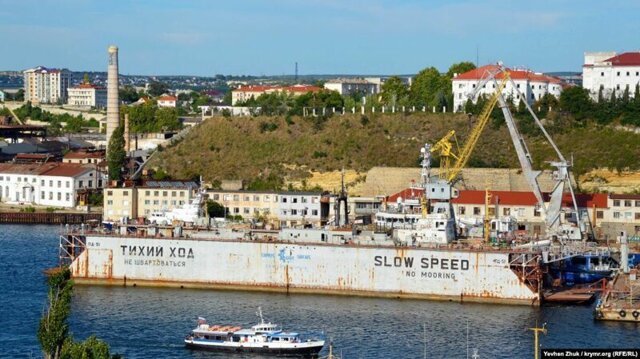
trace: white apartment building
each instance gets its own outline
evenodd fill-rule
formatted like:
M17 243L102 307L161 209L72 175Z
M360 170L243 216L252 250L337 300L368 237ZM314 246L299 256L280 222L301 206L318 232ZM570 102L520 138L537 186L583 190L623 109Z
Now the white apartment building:
M560 79L527 70L513 69L515 70L508 69L511 78L514 83L508 82L502 92L504 97L513 99L514 104L519 104L518 91L525 97L530 105L539 100L548 92L558 98L563 90L563 85ZM459 112L464 111L464 107L469 97L476 89L480 82L489 72L497 70L497 65L488 65L460 74L454 74L452 81L452 91L454 98L454 111ZM497 86L496 82L490 81L481 88L472 100L475 104L479 96L485 95L487 97L491 96L495 91ZM495 77L498 83L503 79L502 73Z
M287 86L257 85L241 86L234 90L232 90L232 105L234 106L239 102L243 102L252 98L256 99L263 94L268 94L276 92L283 92L293 96L298 96L310 92L317 92L323 90L317 86L307 85L299 85Z
M162 108L163 107L171 108L175 108L177 103L177 97L169 95L166 95L162 96L157 99L157 103L158 107Z
M609 99L615 89L617 98L622 96L627 87L631 96L635 96L635 87L640 81L640 52L628 52L618 55L614 52L585 52L583 70L583 88L588 90L592 99L597 100L601 88L604 99Z
M0 168L0 202L71 208L77 206L78 190L101 188L105 180L95 167L60 163L26 164L1 163Z
M38 67L30 69L24 71L24 102L29 101L33 103L65 103L69 94L67 90L70 86L71 78L71 72L66 69L49 69L39 65Z
M379 85L375 83L359 78L339 78L327 81L324 85L325 89L338 92L341 96L350 95L355 93L359 93L363 95L363 96L375 94L379 92Z
M246 191L240 190L236 191L218 190L207 190L208 198L226 207L228 215L239 215L246 219L257 218L261 217L275 228L282 227L291 227L304 224L320 225L327 221L329 210L328 197L325 199L320 192L283 192L261 191ZM322 211L321 204L325 204L324 215Z
M68 104L72 106L100 108L106 108L107 104L107 92L106 88L100 87L90 84L81 84L77 86L68 88Z

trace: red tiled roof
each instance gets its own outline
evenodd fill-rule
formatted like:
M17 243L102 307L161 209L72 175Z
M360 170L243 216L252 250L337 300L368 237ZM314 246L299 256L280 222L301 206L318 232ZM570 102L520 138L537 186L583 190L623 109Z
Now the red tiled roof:
M0 173L11 174L40 175L73 177L87 172L93 170L93 168L77 164L62 163L56 162L51 163L37 164L24 164L0 163Z
M489 191L491 195L491 203L495 203L497 197L499 205L511 205L532 206L536 205L537 201L533 192L499 191ZM598 208L607 208L607 194L576 194L576 201L579 208L590 208L595 205ZM466 204L485 204L485 191L471 190L460 190L459 197L452 200L453 203ZM571 207L573 201L570 193L563 193L562 206L567 207ZM550 200L550 194L546 193L543 196L546 203Z
M18 153L15 157L15 159L41 159L43 160L48 158L51 157L49 154L44 154L24 153Z
M640 66L640 52L626 52L610 58L603 62L610 62L614 66Z
M563 82L560 79L550 76L535 73L531 71L523 70L515 70L507 69L512 80L526 80L540 82L559 83ZM460 74L453 78L453 80L479 80L485 77L488 72L492 72L498 69L498 65L486 65L464 73ZM496 79L500 80L504 77L503 73L499 73L496 77Z
M408 188L399 192L387 197L386 201L389 203L396 202L400 198L402 198L402 200L413 199L419 199L422 195L424 191L423 189L417 188Z
M610 198L613 199L620 199L625 200L623 199L632 200L640 200L640 194L610 194Z
M94 151L90 152L81 151L77 152L70 152L64 155L63 159L80 159L95 158L100 159L105 158L105 153L102 151Z
M171 101L175 102L177 99L176 97L168 95L164 95L166 96L162 96L157 99L159 101Z

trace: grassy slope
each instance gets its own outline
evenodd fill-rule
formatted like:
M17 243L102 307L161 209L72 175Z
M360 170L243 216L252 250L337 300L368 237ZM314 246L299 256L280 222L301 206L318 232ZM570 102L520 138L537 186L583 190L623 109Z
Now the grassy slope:
M308 166L305 168L320 171L336 170L343 167L364 172L374 166L418 167L419 148L426 142L434 143L451 129L456 129L458 140L462 146L469 130L469 124L465 115L438 114L384 115L368 115L369 122L363 125L360 115L335 116L327 120L320 129L308 118L293 118L293 123L289 124L281 117L230 118L216 117L208 120L189 134L185 140L173 147L164 150L151 165L161 167L175 177L184 178L200 174L207 180L238 179L251 180L254 176L271 171L286 175L291 179L298 179L305 176L305 171L285 168L281 165ZM588 126L584 128L573 128L551 134L566 157L574 156L578 174L595 167L625 168L636 169L640 166L640 135L611 129ZM470 162L472 167L519 167L511 141L504 124L497 129L488 125L478 143ZM538 136L527 139L536 167L545 166L545 161L553 159L553 150ZM265 123L276 123L278 128L272 131L261 132Z

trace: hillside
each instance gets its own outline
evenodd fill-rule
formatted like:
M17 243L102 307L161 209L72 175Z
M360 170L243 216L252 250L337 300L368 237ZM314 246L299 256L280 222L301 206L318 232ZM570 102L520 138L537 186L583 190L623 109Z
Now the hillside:
M311 171L323 173L343 168L356 171L350 179L357 181L361 174L375 166L402 167L417 167L419 163L419 149L426 142L435 142L452 129L456 130L458 141L463 144L470 127L467 115L415 114L334 116L325 120L318 118L253 117L241 118L214 117L209 119L192 131L184 140L170 148L165 149L152 161L151 167L161 167L174 177L185 178L201 175L208 181L228 179L242 179L250 182L260 175L263 179L270 174L298 183L311 176ZM556 119L556 123L548 122L551 134L566 157L574 157L576 174L582 174L594 168L637 169L640 165L640 135L597 125L569 126ZM505 124L494 123L487 125L470 161L469 167L519 167ZM543 141L542 136L531 131L533 135L526 138L537 168L547 168L545 161L554 159L552 148Z

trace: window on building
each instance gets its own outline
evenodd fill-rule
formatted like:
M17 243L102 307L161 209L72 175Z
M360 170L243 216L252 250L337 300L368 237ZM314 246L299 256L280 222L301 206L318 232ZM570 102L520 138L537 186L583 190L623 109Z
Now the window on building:
M62 182L61 181L57 181L57 185L59 189L60 188L62 187Z
M214 194L213 196L213 200L217 201L218 199L219 201L220 195L218 194Z
M88 182L88 187L91 188L93 186L93 182L94 181L90 180Z
M49 192L49 200L53 200L53 192Z
M179 194L180 197L184 197L185 193L184 191L180 191Z
M640 212L636 212L635 215L635 220L640 220Z
M260 196L258 195L254 195L253 197L253 201L257 201L256 202L260 201Z
M284 209L280 212L282 212L282 215L286 216L287 215L287 211L288 210Z
M153 200L153 205L159 205L159 200Z
M534 214L533 212L534 217L539 217L541 216L541 212L539 208L534 208Z
M150 200L145 200L144 203L145 205L149 205L151 203Z
M172 197L176 197L177 196L177 192L176 191L172 191L171 194Z
M57 192L57 200L60 201L62 200L62 194L61 192Z
M632 205L632 201L630 200L625 200L624 202L624 206L627 207L631 207Z
M159 191L154 191L154 195L155 197L159 196Z
M640 200L636 200L635 203L635 207L640 207Z
M19 176L17 179L18 182L21 182L21 178Z
M113 200L107 200L107 205L113 205Z
M617 75L618 76L620 76L620 72L618 70Z
M620 205L620 200L614 200L613 202L613 206L615 207L619 207Z
M461 205L461 206L458 207L458 214L463 215L465 214L466 208L466 207Z
M636 72L636 76L640 76L640 72Z
M70 199L70 195L71 194L67 193L65 195L65 200L68 202Z
M33 178L32 179L32 183L36 183L37 181L35 177Z
M44 187L45 185L45 181L43 180L41 180L41 186Z
M70 181L66 181L66 188L70 188Z
M250 208L246 207L243 208L243 213L246 214L250 214Z
M292 203L298 203L298 198L297 197L293 197L292 199Z
M148 189L146 192L145 190L145 195L148 196L150 196L150 192Z
M605 211L600 210L596 211L596 218L599 219L603 219L604 217L604 212Z
M626 76L630 76L630 72L628 70L626 73Z
M620 219L621 217L621 216L620 212L613 212L613 218L616 219Z
M108 191L107 192L107 196L112 196L113 194L114 193L110 190Z
M177 201L175 200L171 200L171 205L175 206L177 203Z
M307 203L308 201L309 200L305 197L301 197L301 203Z
M179 201L178 202L179 205L184 205L184 201L181 200Z
M481 210L480 207L473 207L473 214L475 215L479 215L481 214Z
M317 216L318 214L318 210L314 210L316 209L312 210L312 216Z
M162 194L163 197L167 197L168 195L168 191L163 191Z
M604 77L604 72L601 72L601 77Z
M168 204L168 200L162 200L162 205L165 206Z
M287 198L283 196L282 199L282 203L286 203L287 202Z
M299 212L295 209L292 209L291 212L292 215L297 215L298 213Z
M268 202L269 200L270 202L270 195L264 195L264 201Z
M78 183L78 187L81 188L83 187L83 182L81 179ZM52 182L51 184L50 182L50 186L53 186Z
M511 212L510 208L505 208L507 207L503 208L503 214L504 216L508 216L512 213Z
M495 216L495 207L489 207L488 210L488 215L491 216Z
M233 201L239 201L239 195L235 194L237 195L233 195Z
M240 213L240 209L238 207L234 207L236 208L233 208L233 212L236 214L239 214Z
M45 198L45 192L43 191L41 191L41 199L44 200Z
M123 196L128 196L129 192L127 191L123 191Z

